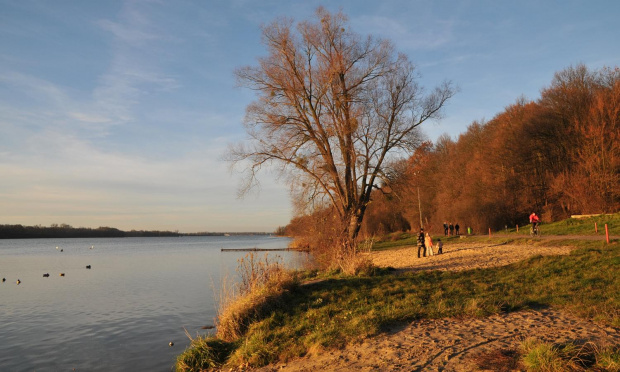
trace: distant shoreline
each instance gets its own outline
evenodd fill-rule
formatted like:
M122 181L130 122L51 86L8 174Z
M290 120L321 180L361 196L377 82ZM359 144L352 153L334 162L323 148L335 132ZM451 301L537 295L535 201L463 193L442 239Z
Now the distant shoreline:
M64 224L60 225L42 226L25 226L19 225L0 225L0 239L43 239L66 238L114 238L137 237L171 237L194 236L229 236L252 235L274 235L273 233L265 232L212 232L180 233L177 231L154 231L136 230L124 231L113 227L85 228L81 227L77 228Z

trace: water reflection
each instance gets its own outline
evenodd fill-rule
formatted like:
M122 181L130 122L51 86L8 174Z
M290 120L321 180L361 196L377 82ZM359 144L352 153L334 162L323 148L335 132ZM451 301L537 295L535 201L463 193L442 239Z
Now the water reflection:
M73 369L95 371L134 370L167 371L171 369L176 356L189 344L184 328L192 335L208 333L200 327L213 323L216 312L214 298L223 275L234 276L238 260L245 253L221 253L220 248L285 248L289 240L281 238L246 236L242 237L214 237L30 240L0 240L0 277L6 277L8 282L0 283L0 331L4 344L0 351L0 366L7 371L50 371ZM277 252L286 262L293 262L302 255L294 252ZM51 277L42 277L48 271ZM23 282L16 285L17 277ZM174 347L168 345L172 340Z

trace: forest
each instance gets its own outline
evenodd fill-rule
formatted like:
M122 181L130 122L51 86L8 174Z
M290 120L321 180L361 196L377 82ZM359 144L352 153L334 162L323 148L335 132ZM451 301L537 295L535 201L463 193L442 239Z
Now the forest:
M0 225L0 239L48 238L117 238L128 237L169 237L192 236L224 236L247 235L268 235L273 233L263 232L207 232L181 233L177 231L143 230L135 230L125 231L112 227L102 227L94 228L76 227L66 224L53 224L48 227L39 225L31 226L26 226L19 224L10 225L8 224Z
M543 88L538 99L532 101L521 96L490 120L472 122L456 140L445 134L433 142L428 141L419 146L410 158L398 160L391 168L396 170L384 178L389 180L377 186L368 204L360 236L373 236L399 231L417 230L421 225L435 233L442 231L444 222L459 223L463 230L470 226L475 232L527 224L529 214L536 211L546 223L577 214L595 214L618 212L620 205L620 67L590 70L580 63L556 73L548 86ZM285 229L287 234L298 238L327 232L333 224L333 213L327 207L294 218Z
M134 237L147 237L170 236L180 236L179 232L163 231L145 231L139 230L124 231L111 227L87 228L81 227L77 228L66 224L53 224L48 227L39 225L31 226L24 226L20 224L12 225L0 225L0 239L46 238L93 238Z

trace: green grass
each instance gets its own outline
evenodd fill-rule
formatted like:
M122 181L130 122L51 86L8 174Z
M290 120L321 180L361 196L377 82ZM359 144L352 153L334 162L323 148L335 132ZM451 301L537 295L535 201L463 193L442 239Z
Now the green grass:
M216 368L226 362L229 356L236 348L235 344L222 341L212 337L207 338L199 337L192 340L191 344L183 353L177 356L176 370L195 371L207 370L211 368Z
M378 251L399 248L406 246L417 245L417 234L402 233L397 235L389 235L378 241L373 244L372 251Z
M523 342L521 346L522 350L522 361L528 371L536 371L559 372L577 370L578 366L576 358L578 355L578 347L571 343L560 345L555 345L534 339L528 339Z
M588 242L588 246L565 256L539 256L504 267L456 272L433 271L395 275L384 270L375 276L355 277L338 275L312 284L299 286L285 293L279 303L284 304L252 322L247 332L234 344L236 348L229 353L228 364L234 366L245 364L257 366L302 356L311 351L336 348L376 335L402 323L425 318L458 317L482 317L499 312L551 306L566 309L580 316L616 327L620 327L620 277L617 273L620 266L620 245L600 242Z
M527 338L521 342L518 348L512 349L495 349L483 351L474 356L478 370L503 372L518 371L541 372L592 371L603 372L601 371L616 372L620 371L620 345L606 346L601 346L592 342L586 342L575 340L562 343L551 343L535 338Z
M620 235L620 212L614 214L602 215L579 219L571 218L564 220L551 223L541 223L540 230L543 236L546 235L596 235L605 236L605 223L607 225L610 235ZM529 235L530 225L519 226L519 232L516 231L516 227L512 227L507 230L501 230L496 233L506 233L516 235ZM598 228L598 234L595 230L595 223Z
M592 343L579 344L572 342L560 344L555 344L531 338L522 342L521 347L521 361L527 371L561 372L566 371L620 371L620 348L616 346L602 348Z
M573 238L546 240L548 239L531 238L529 235L520 236L516 234L507 236L493 236L489 237L486 235L481 236L475 235L465 237L467 238L451 237L440 237L445 246L452 244L467 244L478 245L482 244L487 245L500 244L523 245L546 246L570 246L576 248L593 248L601 246L601 240L594 240L572 239ZM395 241L382 241L374 244L372 251L382 251L398 249L417 245L417 240L413 238L406 238L406 239ZM618 239L614 240L612 238L611 243L618 243ZM433 237L434 242L437 237Z
M527 244L551 246L573 246L579 248L586 248L599 245L599 242L586 241L577 239L546 240L529 237L529 231L530 225L520 226L518 233L516 227L492 232L491 237L486 234L471 235L453 236L434 235L433 242L440 238L444 244L477 244L481 243L492 244L508 243L513 244ZM541 225L540 229L543 236L557 235L605 236L605 224L607 224L610 236L620 236L620 213L613 214L577 219L570 218L565 220ZM395 249L417 245L417 234L403 233L392 233L378 240L372 247L372 251L379 251ZM595 232L595 222L598 227L598 233Z

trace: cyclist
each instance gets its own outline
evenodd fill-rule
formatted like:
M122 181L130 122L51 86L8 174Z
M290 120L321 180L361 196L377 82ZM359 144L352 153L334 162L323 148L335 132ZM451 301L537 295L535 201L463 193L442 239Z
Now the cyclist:
M530 222L532 225L532 232L537 235L538 235L538 227L540 223L540 219L536 214L534 211L529 217Z

